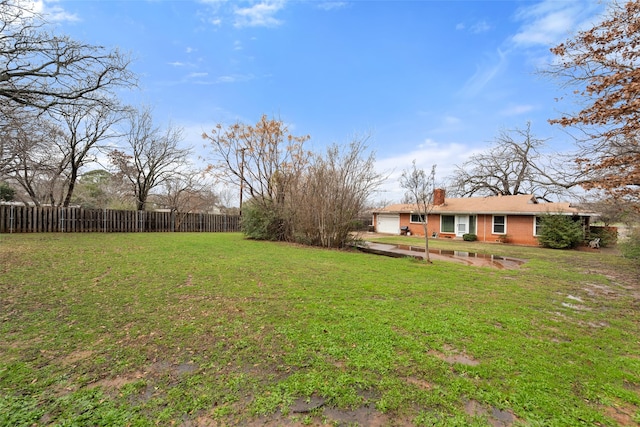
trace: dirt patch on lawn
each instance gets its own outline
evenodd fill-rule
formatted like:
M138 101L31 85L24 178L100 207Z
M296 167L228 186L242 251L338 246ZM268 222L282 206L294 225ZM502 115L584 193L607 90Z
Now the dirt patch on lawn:
M476 366L480 364L480 362L472 357L451 347L451 346L446 345L442 347L445 353L433 349L428 351L427 354L432 355L448 363L453 364L460 364L468 366Z
M617 425L626 427L629 426L638 426L638 423L634 419L636 412L639 409L631 405L616 405L614 406L606 406L603 408L606 416L614 420L617 424Z
M94 355L93 351L87 350L80 350L71 353L62 359L61 363L66 366L69 365L73 365L83 360L88 359Z
M406 378L406 382L410 384L414 385L424 390L429 390L433 388L433 385L425 380L419 378L413 377L408 377L410 378Z
M317 410L311 414L297 413L286 416L279 412L270 416L260 417L241 424L250 427L269 427L286 426L290 427L313 426L363 426L372 427L395 426L409 426L413 424L410 418L406 417L394 417L377 411L373 405L369 405L350 410L346 410L329 407ZM214 425L216 424L202 424L203 426Z
M486 418L491 426L496 427L509 427L520 421L511 410L507 409L505 410L501 410L497 408L485 406L474 400L470 400L465 403L465 411L469 416Z
M114 377L104 378L91 383L86 387L90 388L101 387L106 389L117 390L126 385L142 379L157 378L163 376L169 376L176 379L190 373L195 372L198 368L197 364L189 363L173 364L166 362L154 362L142 371L137 371Z

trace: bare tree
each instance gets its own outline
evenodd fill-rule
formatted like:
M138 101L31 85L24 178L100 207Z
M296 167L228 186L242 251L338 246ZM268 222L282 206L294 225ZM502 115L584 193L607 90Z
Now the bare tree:
M557 60L544 73L556 78L578 98L583 107L577 112L564 114L549 122L578 130L577 136L582 152L578 154L576 161L589 178L581 185L587 189L602 189L617 198L623 198L640 206L640 68L638 64L640 60L640 0L622 2L616 1L609 3L608 13L605 18L590 29L578 32L573 38L551 49Z
M401 187L407 191L408 198L412 199L420 216L425 238L425 258L426 262L431 263L429 251L428 230L427 231L429 213L433 210L434 206L433 200L434 196L435 175L436 165L433 165L428 175L424 169L418 169L414 159L411 169L403 171L400 181Z
M217 204L219 208L223 214L239 215L240 213L239 208L233 207L232 206L233 201L237 195L235 191L227 186L223 188L217 188L214 192L218 200Z
M203 173L187 166L186 170L179 173L166 180L161 187L161 191L154 195L154 199L161 206L172 211L175 216L175 227L177 230L188 213L199 212L208 212L212 210L218 202L218 197L209 187L204 181Z
M44 110L60 105L77 104L87 100L100 101L104 91L121 86L129 87L135 83L135 75L128 70L130 59L116 50L108 52L102 47L82 43L65 36L58 36L51 34L45 30L42 18L25 9L19 0L0 0L0 109L6 113L17 107L24 107Z
M225 128L220 123L209 133L204 133L203 138L208 140L213 147L214 163L209 167L215 177L225 184L237 186L241 184L251 197L261 201L276 201L284 197L284 190L290 181L299 175L309 161L310 153L304 150L303 144L308 140L309 136L294 136L290 134L288 128L281 120L270 119L264 114L255 126L238 123Z
M533 194L542 199L548 201L561 197L568 193L568 189L580 183L580 173L576 169L558 165L549 157L540 152L546 141L535 137L531 131L531 124L527 123L525 129L516 129L508 131L501 131L495 140L495 144L484 153L474 155L466 162L462 166L458 166L451 179L452 192L461 196L486 195L504 195Z
M24 116L20 120L15 119L11 121L11 126L2 126L2 138L7 144L7 155L4 159L2 172L7 181L16 183L23 191L16 196L25 202L29 201L37 206L44 204L56 205L61 202L65 178L64 174L68 164L68 158L58 151L55 146L64 138L61 130L51 122L40 116Z
M331 146L324 156L306 151L303 146L310 136L292 136L283 122L263 116L254 127L238 123L226 128L219 124L210 134L202 135L212 143L215 161L210 168L221 182L231 185L240 185L240 192L244 188L250 196L243 214L243 229L249 237L261 239L294 241L328 247L344 247L349 241L353 222L364 208L367 198L382 181L382 176L374 171L374 158L372 154L366 156L366 138L355 138L348 147Z
M126 147L121 149L114 149L109 154L110 161L115 167L118 173L130 186L131 191L136 199L136 206L138 210L144 210L151 190L179 174L187 162L187 158L192 150L178 146L182 139L182 129L168 125L165 130L154 126L151 111L147 108L131 111L128 118L128 128L124 137Z
M353 240L351 233L355 221L366 207L368 199L384 180L384 176L375 170L375 158L372 152L367 155L366 138L355 137L347 147L341 147L335 144L328 148L325 155L315 155L312 163L299 181L291 199L292 206L290 211L295 212L294 231L297 236L303 235L304 243L327 247L344 247Z
M270 119L264 114L255 126L238 123L225 128L220 123L209 133L204 133L203 138L209 141L213 150L213 162L209 168L219 182L231 186L238 187L241 197L244 191L250 195L252 206L268 214L272 240L288 240L291 236L291 214L286 212L287 206L292 206L286 204L287 194L291 194L291 189L309 163L310 155L303 146L310 136L295 136L290 134L288 128L281 120Z
M9 174L13 164L20 150L20 142L18 141L19 135L28 124L35 121L37 117L24 114L0 114L0 177Z
M73 195L75 186L81 170L86 164L95 161L96 150L99 144L104 143L109 139L117 136L113 130L114 125L123 118L120 112L113 102L105 101L101 103L97 103L91 107L83 105L66 105L59 109L57 119L63 123L66 128L65 137L58 140L58 148L66 161L66 193L62 202L62 206L69 206Z

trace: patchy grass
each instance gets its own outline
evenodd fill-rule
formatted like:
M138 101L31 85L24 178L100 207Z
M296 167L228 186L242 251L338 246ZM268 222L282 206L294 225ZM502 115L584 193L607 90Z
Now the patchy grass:
M433 242L431 246L525 258L529 261L518 270L497 270L437 261L430 265L413 260L244 240L240 234L56 234L0 235L0 426L54 425L408 425L635 425L640 423L640 272L637 263L603 252L561 251L466 242ZM392 240L405 243L412 237Z

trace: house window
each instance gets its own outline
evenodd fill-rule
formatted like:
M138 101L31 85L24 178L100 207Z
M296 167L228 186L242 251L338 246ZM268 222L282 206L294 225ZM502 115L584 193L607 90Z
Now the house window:
M441 215L441 232L444 233L454 233L455 231L455 216L453 215Z
M492 233L495 234L505 234L506 232L506 216L502 215L495 215L493 216L492 227Z
M410 221L412 223L424 223L425 215L423 214L411 214Z
M534 236L538 236L540 232L542 223L542 217L538 216L534 218Z

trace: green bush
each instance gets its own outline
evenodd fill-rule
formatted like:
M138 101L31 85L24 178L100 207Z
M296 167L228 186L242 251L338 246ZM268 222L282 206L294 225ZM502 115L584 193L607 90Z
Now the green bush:
M467 233L462 236L464 241L476 241L477 239L477 235L475 234Z
M564 215L551 215L546 215L541 218L541 225L538 236L539 242L545 247L556 249L563 249L574 248L580 244L584 239L584 234L581 222L573 219L572 217Z
M11 201L14 199L15 195L15 190L7 184L3 182L0 182L0 201Z
M603 247L614 245L617 243L618 236L617 229L610 227L594 226L590 226L590 239L600 238L600 246Z
M278 210L271 206L265 206L261 204L252 202L248 202L243 206L241 226L242 232L249 238L259 240L281 241L285 240L286 234L286 221L278 214Z
M636 259L640 259L640 229L636 229L626 240L618 245L622 253L625 258Z

